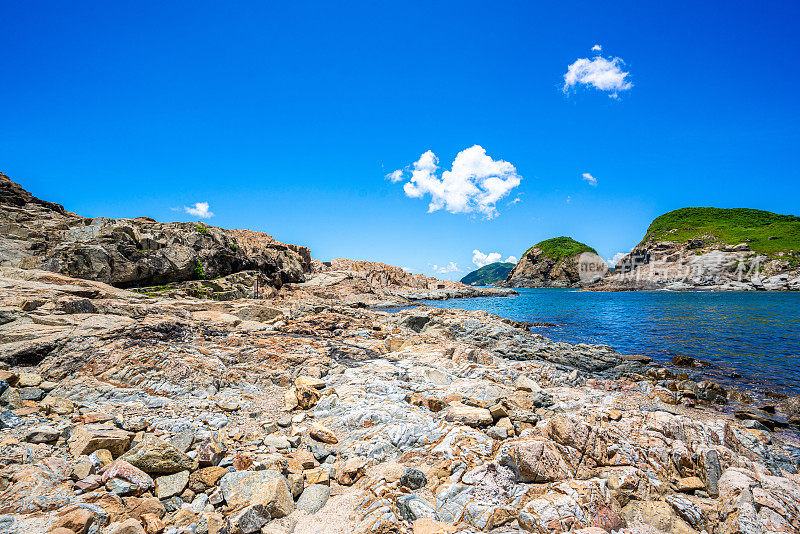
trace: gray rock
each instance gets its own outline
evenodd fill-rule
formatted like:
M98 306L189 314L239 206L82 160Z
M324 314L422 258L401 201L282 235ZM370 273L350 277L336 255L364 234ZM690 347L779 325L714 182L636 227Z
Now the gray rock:
M177 473L159 477L155 479L155 490L157 498L164 499L180 494L187 486L189 478L189 471L182 471Z
M305 488L296 503L296 509L304 511L309 514L313 514L320 510L326 503L330 495L330 487L322 484L314 484Z
M423 472L415 468L406 467L400 479L401 485L415 491L423 487L427 484L427 478Z
M60 432L54 428L49 426L41 426L31 429L26 435L25 440L32 443L49 443L57 440L60 436Z
M195 438L195 430L192 428L187 428L171 437L169 441L178 450L185 453L190 449L194 442Z
M411 522L421 518L426 517L438 520L438 516L436 510L432 505L415 494L401 496L397 499L396 504L399 512L402 519Z
M7 428L15 428L23 424L23 420L18 416L10 410L6 409L1 411L0 412L0 429Z
M21 400L40 401L44 396L44 391L37 387L23 387L19 389L19 395Z
M261 531L261 528L269 522L271 518L269 513L261 503L249 506L230 515L227 520L228 526L228 532L231 534L253 534Z
M133 494L138 492L140 488L135 484L119 478L112 478L106 482L105 487L110 492L121 496Z

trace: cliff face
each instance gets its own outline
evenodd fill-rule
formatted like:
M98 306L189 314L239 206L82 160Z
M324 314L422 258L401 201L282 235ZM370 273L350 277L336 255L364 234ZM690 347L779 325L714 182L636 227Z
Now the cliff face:
M312 265L308 248L280 243L265 233L240 230L226 230L197 223L160 223L145 217L129 219L87 218L65 211L61 205L39 200L0 172L0 266L42 269L84 279L100 281L120 287L145 286L224 276L246 270L257 271L272 285L302 281Z
M525 252L502 285L509 287L582 287L594 284L609 271L606 264L595 251L586 245L566 237L560 237L541 242Z
M800 238L800 218L756 210L704 208L686 208L665 214L654 220L643 240L618 263L613 274L603 281L602 289L641 289L778 290L800 290L800 252L797 245Z

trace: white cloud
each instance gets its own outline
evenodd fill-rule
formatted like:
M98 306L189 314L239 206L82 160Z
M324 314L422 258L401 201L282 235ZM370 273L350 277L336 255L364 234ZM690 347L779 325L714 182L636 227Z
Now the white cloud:
M438 266L434 264L432 267L433 271L439 274L445 274L455 272L461 272L456 263L451 261L445 266Z
M619 58L605 58L598 55L594 59L582 58L578 59L568 67L568 71L564 76L565 83L563 89L565 93L578 84L594 87L601 91L611 92L610 97L617 98L620 91L628 90L634 85L626 79L630 73L622 71L623 61Z
M591 49L592 51L596 51L598 52L602 51L602 46L598 44L595 44Z
M487 219L492 219L498 215L495 204L520 184L521 178L512 164L505 161L492 159L481 146L475 145L458 153L452 164L452 169L441 172L441 178L437 177L439 159L428 149L413 165L410 180L403 185L404 193L410 198L421 198L430 194L429 213L444 209L451 213L480 213ZM390 176L402 176L402 172L394 171Z
M472 262L479 268L494 263L501 261L501 253L492 252L487 255L476 249L473 252ZM518 260L515 256L509 256L502 262L516 264Z
M620 260L628 254L629 253L623 252L617 252L612 258L608 258L606 261L609 267L615 267Z
M403 179L403 170L398 169L390 173L385 175L385 178L389 180L393 183L397 183Z
M401 267L401 268L404 272L409 273L409 274L413 272L411 268L405 267Z
M197 202L192 207L184 206L184 211L188 214L198 217L203 218L210 218L214 216L214 213L210 211L210 207L208 202Z
M582 179L592 186L597 186L597 179L594 177L589 173L583 173L582 175Z
M571 196L567 196L566 199L566 203L571 203L572 198Z
M518 196L509 202L508 203L509 207L510 206L522 201L520 200L522 200L520 196L518 194Z
M488 254L485 254L480 251L476 249L473 252L472 262L479 268L500 261L501 257L501 253L492 252Z

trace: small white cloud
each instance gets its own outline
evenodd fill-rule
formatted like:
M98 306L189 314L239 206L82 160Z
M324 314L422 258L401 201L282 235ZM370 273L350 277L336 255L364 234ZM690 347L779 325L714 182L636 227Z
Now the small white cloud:
M492 252L488 254L485 254L480 251L476 249L473 252L472 262L479 268L496 262L500 261L501 257L501 253Z
M506 263L511 263L515 264L518 262L518 258L517 258L513 256L510 256L503 261Z
M205 218L210 218L214 216L214 213L210 211L210 207L208 202L197 202L192 207L184 206L184 211L188 214L192 215L196 217Z
M522 201L520 200L522 200L520 196L517 196L506 205L510 206Z
M593 51L599 52L602 51L602 46L598 44L596 44L590 49Z
M582 175L582 179L588 183L589 185L597 187L596 186L598 185L597 181L598 180L589 173L583 173Z
M433 152L428 149L413 165L410 178L403 186L405 194L410 198L421 198L430 194L429 213L444 209L451 213L481 213L487 220L496 217L498 213L495 205L513 189L520 185L521 178L512 164L502 160L495 160L486 154L486 150L477 144L458 153L450 170L443 171L440 179L437 175L439 160ZM403 176L402 171L395 171L387 176Z
M405 267L401 267L401 268L404 272L409 273L409 274L413 272L411 268Z
M392 183L396 183L402 180L403 178L403 170L399 169L385 175L385 178L392 182Z
M623 258L629 254L625 252L619 252L613 255L613 257L606 259L606 264L607 262L608 266L612 268L616 266L619 261Z
M451 261L445 266L438 266L434 264L432 267L433 271L439 274L444 274L456 272L461 272L456 263Z
M630 73L622 71L623 61L619 58L605 58L598 55L594 59L582 58L578 59L568 67L568 71L564 76L565 83L563 89L565 93L577 85L591 86L601 91L610 92L610 97L617 98L619 92L629 90L633 85L627 78Z
M566 203L571 203L572 198L571 196L567 196L566 199Z

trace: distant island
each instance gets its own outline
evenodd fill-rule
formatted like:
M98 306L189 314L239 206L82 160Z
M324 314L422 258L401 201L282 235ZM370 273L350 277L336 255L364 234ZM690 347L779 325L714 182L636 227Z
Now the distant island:
M495 262L484 266L469 273L460 280L461 283L469 285L491 285L505 280L509 272L514 268L515 264L511 263Z
M659 289L682 290L800 290L800 217L744 208L728 209L705 207L690 207L671 211L656 218L649 226L643 239L611 269L604 268L594 248L566 236L549 239L530 247L504 281L496 284L511 287L579 287L604 290L648 290Z

